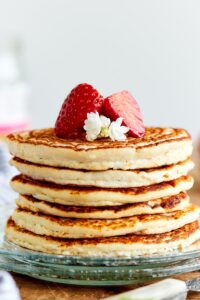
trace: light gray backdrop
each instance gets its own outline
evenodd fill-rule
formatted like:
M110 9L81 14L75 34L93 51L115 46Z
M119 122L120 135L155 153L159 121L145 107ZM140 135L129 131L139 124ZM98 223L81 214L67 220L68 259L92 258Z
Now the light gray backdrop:
M32 87L32 98L29 104L33 127L52 126L56 118L60 106L67 92L75 85L80 82L88 82L93 84L105 95L124 89L129 89L138 101L142 109L146 125L177 126L186 127L196 137L200 131L200 11L200 0L194 0L4 0L0 0L0 40L4 41L12 36L19 36L24 43L25 49L24 59L29 80Z

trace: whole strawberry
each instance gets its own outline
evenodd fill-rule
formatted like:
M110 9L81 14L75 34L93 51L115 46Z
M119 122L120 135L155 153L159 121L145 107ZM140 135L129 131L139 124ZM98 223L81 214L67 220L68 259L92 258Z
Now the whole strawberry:
M103 112L105 116L109 117L111 120L115 120L119 118L123 118L123 125L127 126L129 129L129 135L135 137L141 137L145 134L145 129L140 109L137 102L129 92L125 90L125 91L120 92L112 95L108 97L104 100L103 108Z
M65 100L63 104L56 122L55 127L55 132L58 137L63 138L81 137L83 134L83 130L84 122L87 117L87 113L94 112L101 112L102 106L104 99L95 88L91 84L83 83L76 86L70 93Z

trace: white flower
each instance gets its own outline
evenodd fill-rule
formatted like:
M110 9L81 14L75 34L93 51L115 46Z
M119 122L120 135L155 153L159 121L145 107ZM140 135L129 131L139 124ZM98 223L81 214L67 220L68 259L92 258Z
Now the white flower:
M86 138L88 141L92 141L96 139L98 136L101 130L101 127L102 123L99 115L97 111L96 113L93 112L87 114L87 118L84 123L84 128L86 132Z
M110 124L110 119L109 119L104 116L99 116L98 112L92 112L87 114L87 118L84 123L84 128L86 132L86 138L88 141L92 141L99 137L107 137L108 135L108 128Z
M123 119L124 118L118 118L117 120L112 122L109 128L109 137L114 141L125 141L126 139L126 135L125 135L129 130L129 128L125 126L121 126Z
M125 133L129 132L129 127L121 126L123 119L119 117L116 121L112 122L111 123L110 119L104 116L99 116L99 112L92 112L87 114L87 118L84 123L84 128L86 132L86 139L89 141L93 141L98 138L102 138L109 137L114 141L122 141L126 140L126 136Z

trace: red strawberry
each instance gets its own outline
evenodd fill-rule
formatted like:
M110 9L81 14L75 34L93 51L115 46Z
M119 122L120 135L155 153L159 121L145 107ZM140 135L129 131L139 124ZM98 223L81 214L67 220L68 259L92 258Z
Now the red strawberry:
M144 134L145 130L144 126L140 109L136 101L131 94L127 91L121 91L123 92L116 93L108 97L104 100L103 108L103 112L105 116L109 117L111 120L115 120L120 117L124 118L123 119L123 125L129 127L129 135L133 136L134 137L142 137Z
M65 100L63 104L56 122L55 128L55 132L57 136L63 138L74 137L78 136L78 137L82 136L83 132L84 121L87 117L87 113L92 112L96 112L96 111L100 113L104 99L99 93L93 86L86 83L84 83L76 86L70 93Z

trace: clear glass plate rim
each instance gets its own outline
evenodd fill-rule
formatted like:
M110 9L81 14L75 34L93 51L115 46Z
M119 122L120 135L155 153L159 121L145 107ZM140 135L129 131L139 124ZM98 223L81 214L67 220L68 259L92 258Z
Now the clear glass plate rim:
M69 266L65 269L62 269L66 272L61 273L61 269L56 266L53 268L47 265L45 266L29 265L23 262L18 261L13 259L9 259L5 255L3 263L0 259L0 266L7 266L10 270L15 272L16 268L25 274L31 272L31 271L40 273L41 272L47 273L55 275L54 271L59 272L60 277L61 276L69 274L68 271L73 272L85 271L86 272L93 272L101 274L101 272L108 272L107 275L111 271L113 272L118 271L131 272L131 274L135 274L135 277L143 276L150 277L154 274L163 274L167 273L168 275L173 274L177 274L199 269L200 265L200 259L196 259L187 261L183 264L165 267L166 268L159 267L155 269L148 268L141 270L134 270L129 266L115 266L111 269L106 267L102 267L98 269L94 266L89 268L85 267L84 270L77 265L76 268ZM25 265L28 268L24 268Z
M47 261L49 258L49 261L55 260L59 260L61 262L70 262L68 261L79 263L84 262L84 263L88 262L93 263L113 263L120 262L129 263L133 261L139 263L143 262L147 263L156 262L161 262L174 261L187 260L187 259L200 257L200 249L184 252L173 252L163 255L142 256L122 257L89 257L75 256L59 255L49 254L35 251L24 248L17 245L8 241L4 238L3 244L0 248L0 255L2 254L12 256L39 258ZM14 248L9 249L9 246Z

